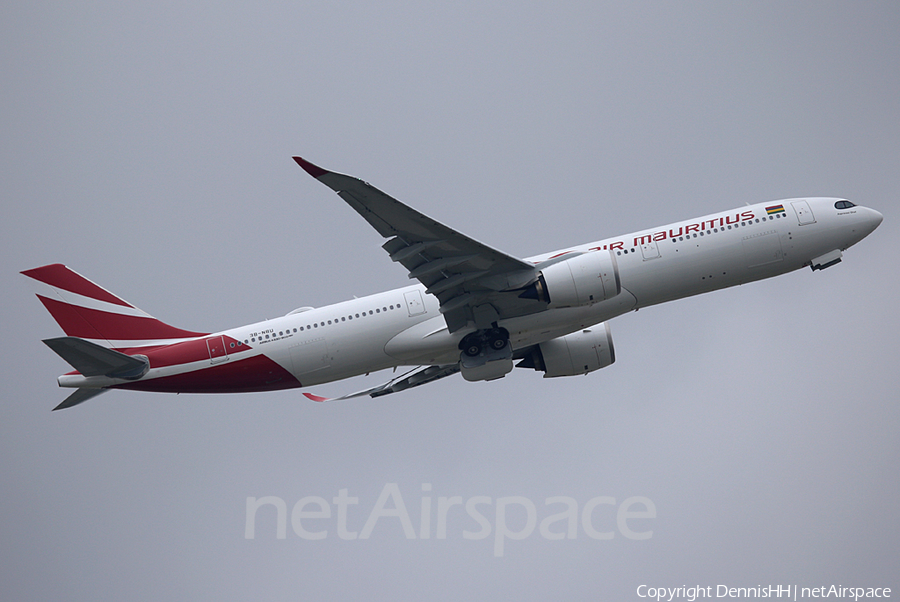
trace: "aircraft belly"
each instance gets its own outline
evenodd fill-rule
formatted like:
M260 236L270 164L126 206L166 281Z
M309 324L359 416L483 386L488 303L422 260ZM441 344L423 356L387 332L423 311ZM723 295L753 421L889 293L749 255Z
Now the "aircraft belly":
M439 358L446 359L446 355L450 353L458 359L458 343L464 333L460 332L450 334L443 316L439 316L420 322L404 330L393 337L384 345L384 352L396 361L414 364L420 364L439 363Z
M330 382L395 366L398 362L384 352L384 343L396 331L396 327L389 323L370 330L352 328L333 333L328 338L322 337L302 341L290 348L290 370L305 386Z
M327 369L331 366L333 360L327 339L323 336L302 340L289 347L291 372L303 380L304 376Z
M585 328L631 311L637 302L633 294L623 288L620 294L605 301L586 306L551 309L525 316L501 320L498 324L509 331L511 344L517 349L535 344ZM466 330L450 334L442 317L439 316L415 325L399 333L387 342L383 350L398 363L409 365L441 364L454 363L460 359L458 344Z
M587 306L552 309L527 316L518 317L503 321L501 325L510 331L510 339L515 349L519 349L574 332L608 320L633 310L637 302L632 292L623 286L621 293L610 299Z
M263 354L259 354L251 357L220 363L198 369L115 385L111 388L117 388L161 392L188 393L223 393L267 391L300 387L301 383L297 378L278 363Z

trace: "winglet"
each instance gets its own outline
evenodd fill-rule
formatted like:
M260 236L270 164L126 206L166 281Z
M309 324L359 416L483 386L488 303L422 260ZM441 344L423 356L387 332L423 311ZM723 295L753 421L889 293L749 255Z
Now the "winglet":
M323 402L330 401L330 399L305 392L302 394L309 399L316 402ZM295 159L300 159L296 158Z
M328 174L329 172L313 164L298 156L294 156L293 158L298 165L302 167L305 171L315 178L317 179L324 175Z

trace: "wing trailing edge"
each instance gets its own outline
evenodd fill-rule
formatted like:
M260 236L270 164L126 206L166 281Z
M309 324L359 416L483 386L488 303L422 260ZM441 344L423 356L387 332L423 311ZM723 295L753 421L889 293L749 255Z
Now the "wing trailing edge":
M469 237L413 209L358 178L325 170L300 157L293 157L298 165L315 178L333 190L380 234L389 240L382 246L393 261L401 264L408 272L409 278L418 280L437 298L449 330L455 332L467 327L488 328L496 320L531 314L546 309L546 302L520 297L519 293L538 276L533 264L503 252Z
M305 392L302 394L312 401L319 402L339 401L363 396L378 397L435 381L460 371L458 364L437 365L430 365L417 367L392 380L372 388L333 398L328 398Z

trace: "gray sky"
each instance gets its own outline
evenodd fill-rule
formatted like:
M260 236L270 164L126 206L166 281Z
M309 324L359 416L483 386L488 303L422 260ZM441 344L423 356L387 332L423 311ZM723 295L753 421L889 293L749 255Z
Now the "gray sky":
M0 8L2 237L4 352L0 588L4 599L347 599L637 599L636 586L795 584L900 588L898 580L898 409L896 252L900 149L900 7L895 3L454 3L439 8L420 3L295 3L6 3ZM61 261L163 320L184 328L214 331L407 284L406 275L382 252L380 237L341 200L290 161L294 153L335 171L355 174L439 220L511 254L525 256L755 202L800 196L842 196L882 211L885 223L832 270L799 273L625 315L612 323L618 363L586 377L547 380L522 369L499 381L474 385L457 378L376 400L314 405L295 391L215 397L112 392L69 411L49 412L64 396L54 379L69 368L39 341L61 333L18 271ZM254 540L245 538L246 499L276 495L291 509L303 497L355 496L347 527L360 532L386 485L396 483L417 532L422 498L489 496L493 505L480 507L495 529L487 539L465 539L480 527L457 506L450 511L445 538L407 540L398 517L382 517L366 540L341 540L335 517L303 522L325 539L276 538L273 508L259 510ZM535 503L538 523L563 509L544 500L567 495L581 508L595 497L650 499L658 516L627 523L653 537L632 541L617 531L614 506L596 506L594 529L615 531L611 541L591 539L579 522L575 539L551 540L535 532L495 553L496 500L514 495ZM380 374L317 388L319 395L341 394L384 381ZM511 531L525 528L526 511L513 503L505 517Z

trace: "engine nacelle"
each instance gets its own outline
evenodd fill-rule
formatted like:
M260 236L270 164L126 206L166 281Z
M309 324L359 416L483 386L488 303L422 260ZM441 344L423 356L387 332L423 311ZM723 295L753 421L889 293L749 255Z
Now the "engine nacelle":
M528 367L545 372L544 377L571 376L585 374L611 365L615 360L614 347L609 327L605 322L590 328L540 343L517 367Z
M551 265L541 270L538 280L534 283L520 296L539 300L548 303L548 308L569 307L589 305L617 296L621 290L617 263L612 251L593 251Z

